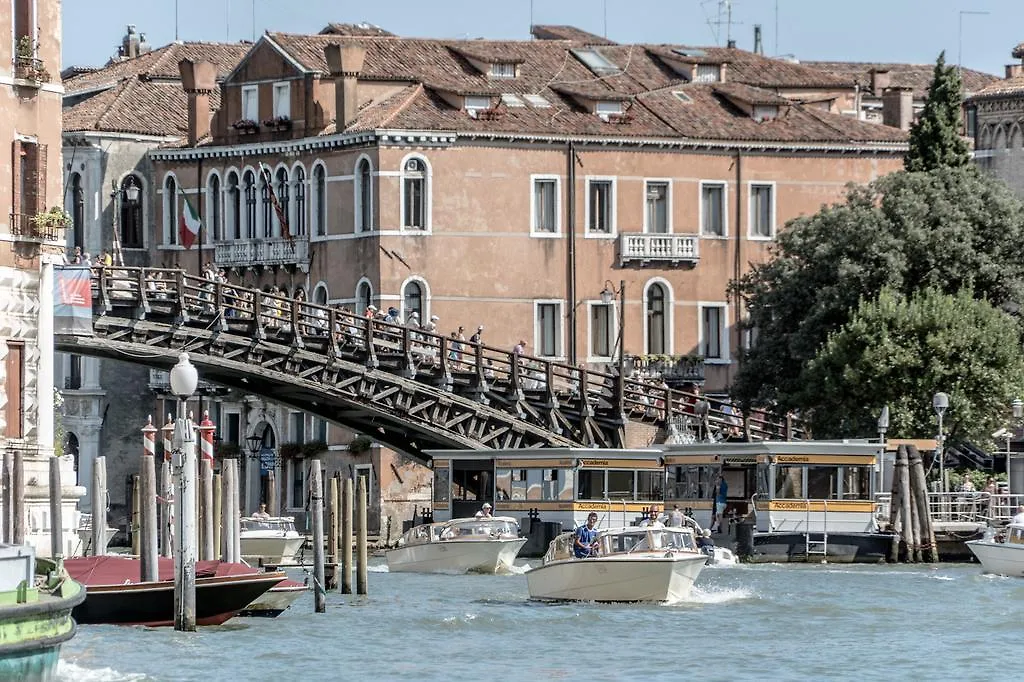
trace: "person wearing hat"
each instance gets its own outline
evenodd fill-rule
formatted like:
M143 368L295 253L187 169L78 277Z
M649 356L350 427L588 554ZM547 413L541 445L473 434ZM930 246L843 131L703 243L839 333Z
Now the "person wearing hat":
M475 514L475 518L480 519L489 519L493 518L491 513L492 507L491 503L485 502L482 506L481 510Z
M715 544L712 538L710 529L705 528L698 536L696 540L697 547L700 549L709 548L714 548Z
M438 315L432 315L427 322L423 323L422 328L426 332L433 333L437 333L437 324L436 324L439 319Z
M409 315L406 324L409 328L414 329L421 329L419 313L416 311L412 311Z
M484 328L483 325L479 325L475 333L471 336L470 341L475 344L481 344L482 332Z
M377 312L377 307L371 304L366 307L364 312L364 316L368 319L373 319Z

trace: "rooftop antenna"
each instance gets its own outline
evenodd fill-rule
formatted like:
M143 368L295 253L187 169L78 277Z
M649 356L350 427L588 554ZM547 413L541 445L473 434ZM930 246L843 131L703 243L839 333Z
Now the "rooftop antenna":
M534 24L534 0L530 0L529 6L530 10L530 14L529 19L530 19L529 34L531 39L533 39L533 31L532 31Z
M774 52L777 57L780 53L779 48L779 0L775 0L775 5L774 10L775 14L774 19L775 19L774 36Z
M963 17L966 15L989 15L990 11L959 10L959 17L958 40L958 56L957 63L958 71L962 73L962 44L963 22Z
M179 4L178 0L175 0L175 42L179 41L179 28L178 15L179 17L178 8Z
M608 33L608 25L607 0L603 0L603 27L604 31L602 36L607 39Z
M225 0L226 7L225 20L226 18L225 37L225 42L230 42L230 0Z
M726 26L726 45L732 45L731 29L734 23L738 25L743 22L734 22L732 18L732 12L733 0L705 0L702 3L702 8L712 2L716 2L716 17L714 21L705 10L706 19L714 37L716 45L721 44L721 30L722 26Z
M252 42L255 43L256 31L256 0L252 0Z

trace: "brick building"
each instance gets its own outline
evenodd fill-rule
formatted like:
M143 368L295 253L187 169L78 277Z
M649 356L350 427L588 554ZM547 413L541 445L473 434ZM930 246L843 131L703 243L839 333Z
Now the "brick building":
M53 347L54 264L61 259L61 230L53 223L40 222L39 215L61 205L60 144L61 86L60 82L61 34L60 3L56 0L16 0L0 4L0 23L5 39L0 42L0 136L9 151L0 167L0 270L0 449L8 456L20 451L24 458L24 488L12 493L25 501L25 539L35 545L40 555L49 556L48 458L54 454L55 434ZM73 547L78 523L74 505L83 491L74 486L73 463L69 457L63 462L65 551ZM5 539L9 539L9 517L4 519Z
M974 155L976 163L982 168L1003 180L1018 194L1024 196L1024 122L1024 42L1012 49L1011 56L1017 61L1006 66L1004 79L996 80L972 95L966 102L966 132L974 141Z

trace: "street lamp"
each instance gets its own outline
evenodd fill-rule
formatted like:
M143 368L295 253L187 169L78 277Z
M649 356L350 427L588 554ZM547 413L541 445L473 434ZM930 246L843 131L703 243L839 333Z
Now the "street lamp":
M882 409L877 420L877 431L879 435L880 450L878 464L878 489L875 491L880 493L884 485L885 447L886 439L885 437L890 425L889 414L889 408L886 404Z
M618 323L618 329L616 345L618 349L618 373L619 377L624 377L624 349L623 345L624 331L625 287L624 280L620 280L620 285L617 291L613 286L611 280L605 280L604 288L600 293L601 301L606 305L610 305L617 294L619 298Z
M250 459L256 460L263 444L263 437L260 435L255 435L250 436L245 439L249 449Z
M947 394L943 392L938 392L933 395L932 406L938 417L938 425L937 452L940 468L940 480L941 490L944 494L947 489L944 470L944 445L943 416L949 406L949 399Z
M186 401L195 392L198 385L198 374L187 353L182 352L176 365L170 370L169 379L171 390L178 400L173 443L173 464L177 470L178 486L176 497L178 507L176 515L177 554L175 558L174 623L175 630L192 632L196 630L195 559L196 552L195 539L196 505L195 488L196 445L193 425L186 417Z
M1012 432L1007 437L1007 457L1006 464L1007 486L1007 494L1012 494L1011 468L1011 454L1010 443L1011 439L1015 434L1016 430L1020 428L1022 420L1024 420L1024 402L1019 398L1015 398L1011 404L1012 414L1014 421Z

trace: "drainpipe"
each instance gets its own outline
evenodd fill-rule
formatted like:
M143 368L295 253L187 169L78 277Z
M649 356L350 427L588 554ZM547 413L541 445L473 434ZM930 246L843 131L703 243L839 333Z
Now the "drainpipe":
M569 364L575 367L577 363L577 320L576 297L576 256L575 249L576 227L576 176L575 172L576 160L575 142L569 141L567 148L567 173L568 195L567 232L567 280L570 330L569 345Z
M742 229L743 225L742 216L742 151L737 149L735 155L735 185L736 189L735 196L735 247L733 267L733 281L738 280L741 275L742 259L741 249L743 242ZM733 328L736 332L736 351L738 352L742 343L742 336L739 332L742 319L742 298L737 290L734 294L734 323ZM727 384L731 385L733 365L731 361L727 368Z

